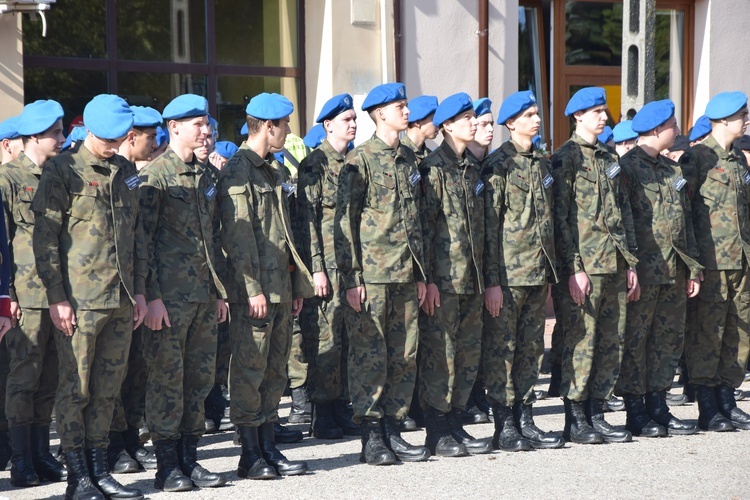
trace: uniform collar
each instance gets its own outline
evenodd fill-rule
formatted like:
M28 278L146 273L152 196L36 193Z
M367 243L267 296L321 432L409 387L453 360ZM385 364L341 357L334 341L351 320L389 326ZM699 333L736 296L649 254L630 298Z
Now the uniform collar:
M257 167L261 167L267 162L262 158L245 142L243 142L238 151L241 154L248 160L250 161L253 166Z
M634 154L638 155L638 158L648 162L654 166L658 165L659 161L659 157L654 158L647 153L639 146L637 145L633 148Z
M738 160L738 156L730 151L726 151L716 140L713 135L709 135L701 144L712 149L717 155L721 160Z
M96 157L93 153L86 148L84 144L81 144L78 153L81 158L87 165L92 166L96 166L110 170L117 170L119 166L115 158L117 154L108 159L100 159Z
M344 162L344 156L336 150L333 147L326 138L319 147L328 159L332 159L338 162Z
M459 157L455 151L449 146L445 140L440 144L439 148L443 155L451 162L456 165L464 167L467 161L467 156L466 151L468 151L468 147L464 152L463 156Z
M590 143L584 139L575 132L574 131L570 139L574 142L578 144L582 147L584 147L604 152L607 152L606 148L597 140L594 144Z
M38 166L27 156L22 151L16 161L20 167L27 171L36 176L40 176L42 173L42 167Z

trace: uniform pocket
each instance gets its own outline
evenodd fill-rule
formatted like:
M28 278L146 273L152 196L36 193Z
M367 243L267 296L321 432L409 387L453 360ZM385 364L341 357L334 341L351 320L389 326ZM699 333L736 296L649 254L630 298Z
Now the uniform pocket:
M82 186L79 191L71 191L71 204L68 212L70 216L80 220L90 221L95 210L96 204L97 190L96 186Z

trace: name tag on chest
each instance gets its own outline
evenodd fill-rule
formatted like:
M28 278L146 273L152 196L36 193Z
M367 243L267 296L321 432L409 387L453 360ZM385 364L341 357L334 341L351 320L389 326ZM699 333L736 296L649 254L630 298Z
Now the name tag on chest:
M282 183L282 188L288 197L295 193L297 188L295 184L286 182Z
M673 186L675 190L679 192L686 185L687 181L681 176L680 176L673 182Z
M606 174L610 179L614 179L620 172L621 168L619 164L615 162L610 165L606 170Z
M544 189L548 189L554 182L554 178L548 173L542 180Z
M411 175L410 174L409 180L412 186L416 185L422 178L421 174L418 169L411 173Z
M750 185L750 172L746 171L745 172L742 177L744 182L746 185Z
M484 190L485 189L485 185L482 180L478 180L475 185L473 190L475 195L475 196L479 196Z
M212 184L208 186L204 192L204 194L207 200L211 201L216 195L217 191L216 187Z
M132 190L138 187L143 183L138 175L133 175L125 179L125 183L129 190Z

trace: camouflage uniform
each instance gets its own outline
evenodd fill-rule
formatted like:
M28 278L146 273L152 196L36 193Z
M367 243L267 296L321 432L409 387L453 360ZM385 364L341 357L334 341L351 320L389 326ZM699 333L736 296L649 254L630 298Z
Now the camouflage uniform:
M634 253L637 249L630 206L616 159L603 143L589 144L575 133L552 157L553 175L555 183L554 219L555 223L555 247L563 274L570 276L585 270L591 284L590 293L582 306L577 306L568 292L562 298L565 330L562 375L562 395L572 401L583 401L587 399L608 400L611 396L620 370L626 317L627 268L635 266L637 262Z
M146 296L147 302L162 298L172 325L159 331L144 330L144 352L149 368L146 408L147 425L154 441L178 439L182 436L201 436L205 429L204 402L214 383L215 359L217 348L217 300L227 296L219 277L224 260L219 239L220 218L216 196L217 170L196 160L186 164L171 148L148 165L140 173L141 180L140 199L144 229L150 257L150 270Z
M58 382L58 359L55 341L55 328L50 318L46 294L37 272L33 254L29 251L32 245L34 214L31 209L31 203L43 170L22 153L17 159L0 168L0 185L9 244L12 270L10 289L11 300L19 303L22 313L18 326L9 331L5 339L10 357L10 371L7 381L6 404L9 427L26 426L49 426Z
M48 302L53 305L68 300L77 316L77 328L71 338L56 332L59 368L56 414L62 446L65 450L106 447L114 406L127 366L127 356L132 336L134 295L145 294L145 281L148 269L147 250L142 230L137 190L128 188L137 174L134 165L117 155L105 160L97 159L83 144L77 153L56 157L46 162L32 206L35 216L33 247L38 274L47 291Z
M235 425L255 427L278 420L277 407L287 381L286 368L289 355L292 330L291 308L293 299L313 295L312 280L294 246L283 172L271 166L271 154L265 161L244 143L221 171L219 186L219 199L222 227L222 243L228 259L229 268L226 282L232 318L230 329L232 356L230 364L230 379L232 394L230 405L230 418ZM248 299L261 294L266 296L268 310L266 318L254 318L249 315Z
M553 222L553 181L550 171L550 161L535 150L525 151L513 140L505 143L482 162L482 177L487 187L485 193L486 234L485 241L485 286L502 286L503 306L499 317L494 318L486 311L483 334L484 372L490 401L508 407L518 402L531 405L535 400L534 389L538 376L539 365L544 352L544 328L548 281L556 281L556 267Z
M405 134L401 141L402 144L410 149L414 152L419 164L432 152L424 143L420 148L415 144L407 134Z
M133 331L127 363L127 371L121 388L120 397L116 398L111 427L111 432L124 432L129 428L140 429L145 415L145 408L148 379L148 368L143 349L143 333L146 327L142 325Z
M338 268L344 279L344 289L366 286L367 299L361 312L355 315L360 325L349 334L349 389L354 411L354 419L358 424L364 418L382 418L386 415L401 420L405 418L413 395L418 337L418 303L416 282L427 279L423 256L423 240L418 208L420 188L416 158L412 150L400 144L394 149L375 136L348 153L338 192L335 251Z
M737 387L743 382L750 345L750 277L748 273L748 259L750 255L750 214L747 209L750 202L750 178L744 158L724 150L710 135L704 142L689 149L679 160L690 186L693 221L700 263L705 267L704 277L695 307L695 322L687 327L685 350L690 382L696 385L712 387L722 385Z
M479 364L482 338L483 282L482 270L484 243L484 189L478 163L465 153L460 158L445 141L420 164L424 196L421 222L424 233L424 249L428 272L427 283L436 285L440 293L440 307L435 307L434 316L423 315L426 323L420 333L420 403L423 409L432 408L447 414L454 408L464 410L475 381Z
M685 290L686 278L697 279L702 268L698 263L688 191L679 166L663 155L653 158L637 145L621 159L621 165L632 213L638 248L636 255L638 259L637 270L641 292L640 300L627 304L627 323L621 372L617 385L618 393L638 395L670 389L682 348L687 296Z

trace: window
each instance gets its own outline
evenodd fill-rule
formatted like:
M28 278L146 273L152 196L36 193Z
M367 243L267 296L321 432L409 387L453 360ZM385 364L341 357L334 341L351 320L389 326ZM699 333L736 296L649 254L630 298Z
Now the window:
M545 51L545 40L543 34L543 11L541 2L525 0L518 9L519 29L518 45L519 49L518 91L531 90L537 99L537 105L542 123L538 134L542 137L542 143L547 143L549 138L548 115L548 88L546 74L547 65Z

